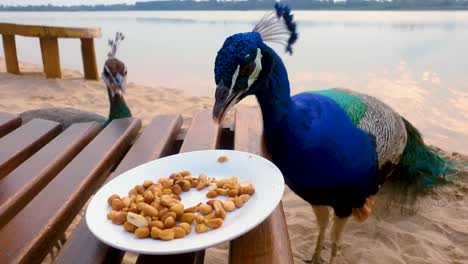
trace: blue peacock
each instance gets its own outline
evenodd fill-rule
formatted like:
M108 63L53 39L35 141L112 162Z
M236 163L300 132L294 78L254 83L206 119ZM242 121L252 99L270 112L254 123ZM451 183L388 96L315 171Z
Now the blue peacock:
M314 254L311 261L317 263L321 261L321 252L326 229L329 223L329 207L334 209L333 225L331 232L332 246L330 264L336 256L347 220L352 215L361 222L368 218L375 204L374 195L381 189L384 182L396 186L395 199L411 200L430 186L447 182L446 176L451 172L452 164L423 142L421 135L413 125L384 103L373 97L345 89L334 89L300 93L291 97L287 71L280 57L264 42L274 42L284 44L287 52L292 53L292 44L296 42L298 35L289 6L276 2L275 9L262 18L251 32L235 34L227 38L216 56L214 73L216 82L215 103L213 110L213 117L216 122L221 122L228 110L246 96L255 95L261 108L263 119L265 143L273 161L282 172L289 187L297 194L312 205L319 228L319 233Z
M104 66L102 77L106 85L110 108L108 118L94 113L66 107L67 108L48 108L26 111L20 114L23 123L29 122L30 120L38 118L54 121L60 123L64 129L75 123L90 122L95 121L105 126L115 119L131 117L131 112L124 98L127 72L127 68L123 62L115 57L119 44L124 40L124 36L121 32L117 32L114 39L109 39L108 43L111 48Z

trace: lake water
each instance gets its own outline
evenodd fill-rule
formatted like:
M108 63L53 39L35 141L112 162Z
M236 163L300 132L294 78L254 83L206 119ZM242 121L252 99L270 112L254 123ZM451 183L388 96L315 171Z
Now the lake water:
M296 15L300 38L294 49L294 56L283 54L283 48L273 45L283 57L290 76L293 93L308 90L316 90L339 86L346 87L373 95L385 101L420 128L429 141L447 149L468 153L468 12L363 12L323 11L297 11ZM15 13L0 13L0 21L29 24L93 27L101 27L104 37L96 40L99 68L107 57L107 37L112 37L115 31L121 31L127 36L117 54L128 65L129 81L144 84L158 84L187 91L196 95L212 95L214 90L213 67L215 57L225 38L232 34L251 30L255 22L261 18L265 12L260 11L206 12L156 12L145 12ZM67 68L82 69L79 40L63 40L59 41L62 67ZM38 39L17 37L19 60L41 64L41 58Z

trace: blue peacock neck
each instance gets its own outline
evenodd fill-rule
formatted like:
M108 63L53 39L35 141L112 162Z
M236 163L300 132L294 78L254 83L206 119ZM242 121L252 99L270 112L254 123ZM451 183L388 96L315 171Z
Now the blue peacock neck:
M266 68L271 68L271 72L266 79L260 82L255 94L261 108L262 112L265 130L274 129L274 127L286 117L293 105L290 94L290 88L287 71L280 57L269 47L265 46L262 50L263 50L264 55L270 56L271 60L267 61L272 65L262 65Z

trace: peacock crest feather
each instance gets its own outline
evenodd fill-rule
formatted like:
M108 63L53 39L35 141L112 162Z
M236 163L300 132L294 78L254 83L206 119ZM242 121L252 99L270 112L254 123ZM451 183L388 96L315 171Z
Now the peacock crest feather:
M115 38L113 39L109 39L108 42L109 47L110 45L111 50L108 54L108 58L114 58L116 54L118 47L120 44L125 38L125 36L120 32L116 32Z
M268 12L261 20L257 23L252 31L257 32L261 35L263 41L277 43L286 46L286 52L292 53L292 45L298 40L297 26L293 19L293 15L291 14L291 10L288 5L277 2L275 5L275 11Z

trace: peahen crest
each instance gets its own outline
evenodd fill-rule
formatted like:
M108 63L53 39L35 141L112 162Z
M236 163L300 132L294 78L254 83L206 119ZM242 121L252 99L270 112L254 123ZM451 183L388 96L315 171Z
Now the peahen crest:
M122 32L117 32L114 39L110 39L108 40L108 44L111 48L111 50L108 54L108 57L111 58L115 57L117 50L118 46L120 45L121 41L123 41L125 37Z
M292 53L292 45L298 40L297 26L293 19L293 15L291 14L291 10L289 6L279 2L275 2L275 11L269 12L257 23L252 31L257 32L261 35L263 41L268 42L272 42L280 44L286 46L286 52Z

